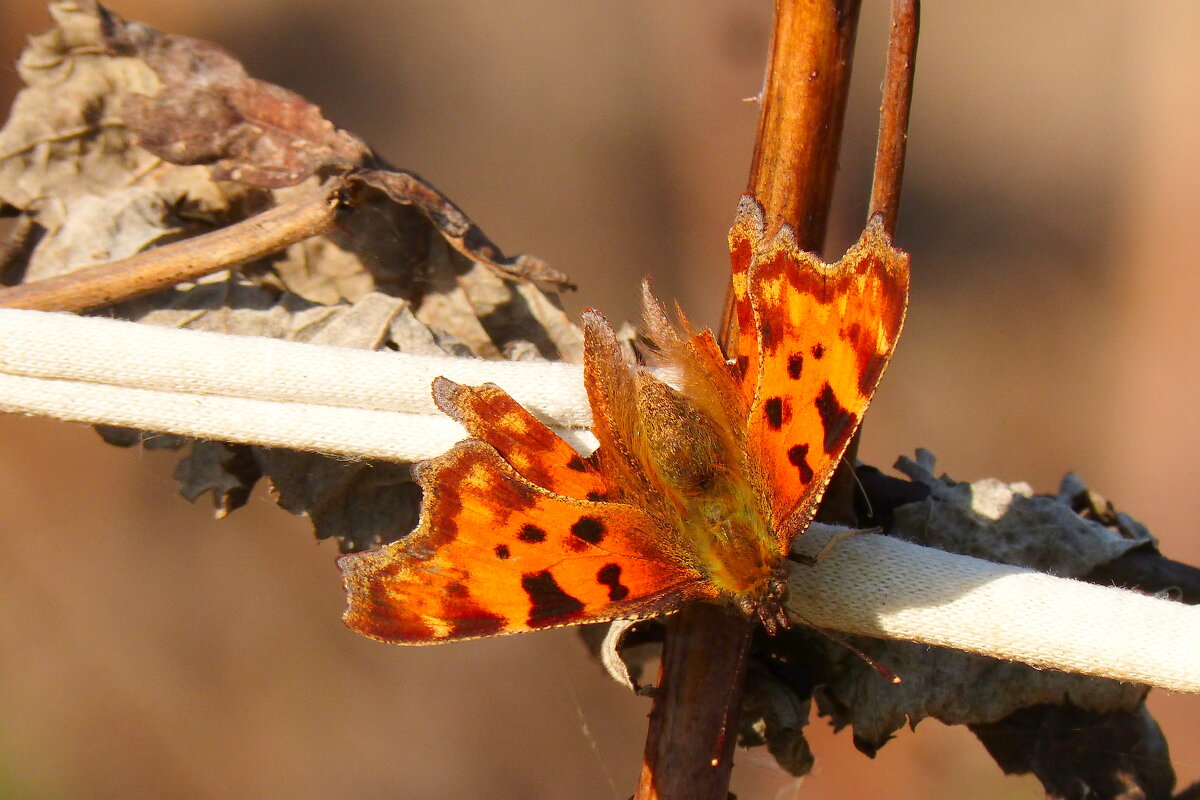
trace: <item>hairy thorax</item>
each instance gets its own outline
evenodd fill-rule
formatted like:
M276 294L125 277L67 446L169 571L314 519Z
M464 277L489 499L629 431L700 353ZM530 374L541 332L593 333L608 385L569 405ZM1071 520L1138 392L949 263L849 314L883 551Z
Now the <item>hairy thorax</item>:
M759 606L780 594L779 565L783 556L771 529L769 517L748 479L747 461L739 445L739 438L679 391L643 371L636 374L637 416L641 423L639 455L647 474L657 483L663 513L673 518L684 551L694 554L697 569L736 607L757 616Z

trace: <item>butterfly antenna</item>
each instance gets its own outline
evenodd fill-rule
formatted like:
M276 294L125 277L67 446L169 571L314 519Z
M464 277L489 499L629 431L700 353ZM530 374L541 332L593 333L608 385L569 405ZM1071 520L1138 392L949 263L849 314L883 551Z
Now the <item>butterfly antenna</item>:
M796 617L805 625L831 641L845 648L854 654L869 666L881 677L890 684L895 685L902 683L901 677L881 664L854 645L845 637L834 631L814 625L802 616L794 611L789 610L792 615Z

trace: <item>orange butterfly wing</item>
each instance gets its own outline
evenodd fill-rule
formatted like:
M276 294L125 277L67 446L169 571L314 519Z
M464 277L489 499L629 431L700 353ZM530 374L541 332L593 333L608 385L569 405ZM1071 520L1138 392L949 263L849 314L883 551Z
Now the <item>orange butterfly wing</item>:
M673 610L686 601L711 596L694 569L656 548L656 542L669 541L655 519L630 505L586 499L605 491L604 478L564 442L496 386L464 387L439 379L434 392L438 403L480 438L464 441L442 456L423 464L418 475L426 494L420 524L411 536L375 551L346 555L341 560L349 601L344 621L353 629L372 638L403 644L426 644L610 619L647 617Z
M860 422L897 342L906 310L909 276L907 255L895 249L878 219L872 220L860 238L835 265L797 248L790 226L766 237L762 207L750 196L743 197L730 237L737 334L733 353L750 410L747 438L756 450L776 532L786 553L791 539L811 521L824 490Z
M470 438L478 439L492 446L511 467L528 481L551 492L582 500L606 500L611 487L590 459L582 457L553 431L534 417L502 389L492 383L470 388L440 377L434 380L432 390L435 402L441 410L464 426Z

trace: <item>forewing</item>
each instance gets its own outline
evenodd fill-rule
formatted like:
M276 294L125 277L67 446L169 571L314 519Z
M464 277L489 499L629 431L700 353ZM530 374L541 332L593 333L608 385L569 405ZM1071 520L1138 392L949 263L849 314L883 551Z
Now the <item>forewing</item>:
M522 478L491 445L469 439L423 467L420 477L426 496L419 528L407 538L376 551L347 555L340 559L349 600L344 619L352 629L376 639L403 644L427 644L619 618L643 618L674 610L684 601L709 596L696 571L657 546L669 540L649 515L623 504L582 501L549 492Z
M825 488L861 420L895 346L906 311L909 275L907 255L895 249L876 218L837 264L830 265L796 247L790 228L755 244L747 289L756 327L760 355L747 436L757 450L771 505L773 525L784 546L810 522Z

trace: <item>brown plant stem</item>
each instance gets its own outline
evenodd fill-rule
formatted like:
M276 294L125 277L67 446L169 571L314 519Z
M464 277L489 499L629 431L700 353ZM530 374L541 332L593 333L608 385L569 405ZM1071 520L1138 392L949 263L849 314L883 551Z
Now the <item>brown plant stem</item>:
M914 77L920 13L919 0L894 0L891 9L891 25L880 116L880 123L868 219L878 214L883 216L884 230L894 238L899 209Z
M107 306L146 295L165 288L266 256L291 244L329 230L336 220L338 206L335 189L324 186L253 217L211 232L155 248L128 258L78 270L71 273L0 290L0 308L79 312Z
M776 4L776 21L755 149L747 189L765 208L768 234L785 221L794 227L798 246L815 253L821 250L826 232L846 106L859 10L858 0L782 0Z
M796 228L798 242L807 249L819 250L824 239L842 129L859 8L858 0L778 0L770 59L762 99L762 111L748 188L766 208L768 229L788 221ZM728 791L748 646L753 625L745 618L718 607L696 604L673 616L668 624L659 684L652 712L637 795L637 800L725 800ZM727 347L732 319L728 311L722 333Z

